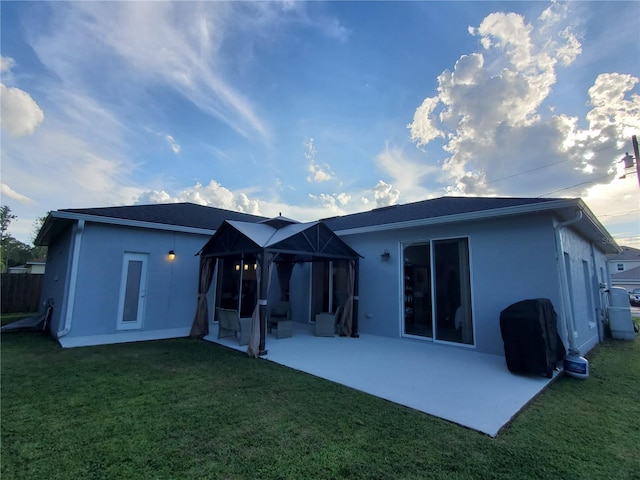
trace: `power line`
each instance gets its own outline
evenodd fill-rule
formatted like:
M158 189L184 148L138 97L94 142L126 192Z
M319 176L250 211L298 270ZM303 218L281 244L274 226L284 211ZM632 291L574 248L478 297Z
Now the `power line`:
M508 176L502 177L488 181L485 183L488 184L493 183L498 181L511 178L528 173L542 169L562 163L564 163L568 161L568 159L549 164L534 168L529 170L514 174Z
M488 184L507 179L522 175L539 170L567 162L571 159L568 158L567 159L552 163L544 165L531 169L510 175L503 177L498 178L485 182ZM610 146L601 148L597 150L592 150L593 153L597 153L606 150L617 147L615 144Z
M632 213L640 212L640 209L635 209L637 210L632 210L624 213L608 214L604 214L598 216L600 217L619 217L628 215Z
M583 185L591 184L597 182L597 181L611 176L612 175L608 174L596 178L592 180L587 182L583 182L567 187L550 192L540 195L536 198L541 198L545 196L549 195L566 190L567 190Z

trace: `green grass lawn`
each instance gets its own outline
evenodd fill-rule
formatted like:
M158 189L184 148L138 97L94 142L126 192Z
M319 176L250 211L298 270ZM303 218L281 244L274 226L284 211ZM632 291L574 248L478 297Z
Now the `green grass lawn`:
M1 342L1 479L188 479L192 478L321 479L327 478L380 479L622 479L640 478L640 342L608 341L590 352L591 376L586 380L561 377L542 393L495 439L450 423L273 363L247 358L244 354L202 341L183 339L62 350L53 339L36 334L3 334Z

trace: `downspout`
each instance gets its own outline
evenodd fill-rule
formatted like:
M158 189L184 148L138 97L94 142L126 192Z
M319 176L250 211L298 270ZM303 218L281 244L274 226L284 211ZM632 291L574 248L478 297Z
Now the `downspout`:
M575 217L560 223L555 228L556 246L560 272L561 294L562 307L564 320L564 325L566 329L569 348L569 354L574 355L580 355L575 345L575 340L577 333L575 329L575 325L570 300L570 295L568 285L568 279L561 235L561 230L567 226L571 225L578 222L582 219L582 211L578 210Z
M85 220L78 220L74 233L72 245L72 256L68 291L66 308L65 309L65 318L63 330L57 332L57 337L58 339L68 334L71 329L73 314L73 309L77 284L77 277L79 265L80 248L81 244L82 235L85 225Z
M598 299L599 303L596 307L596 324L598 332L598 341L601 342L604 340L604 321L605 315L604 311L603 292L602 284L598 280L597 264L596 260L594 243L591 243L591 259L594 271L594 278L590 281L595 292L596 287L598 291Z

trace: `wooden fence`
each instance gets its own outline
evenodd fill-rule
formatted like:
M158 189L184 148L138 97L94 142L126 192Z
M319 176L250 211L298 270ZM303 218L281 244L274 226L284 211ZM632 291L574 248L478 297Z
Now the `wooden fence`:
M19 274L2 273L0 277L0 307L1 313L22 313L37 312L41 310L40 299L43 286L44 275L23 273Z

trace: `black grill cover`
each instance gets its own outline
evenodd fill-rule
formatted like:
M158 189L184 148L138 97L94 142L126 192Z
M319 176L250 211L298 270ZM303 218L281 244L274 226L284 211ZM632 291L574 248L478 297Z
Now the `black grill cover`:
M515 373L527 373L542 374L551 378L558 362L562 361L565 355L565 349L557 331L557 316L550 299L531 299L518 302L504 309L500 315L500 325L508 370Z

